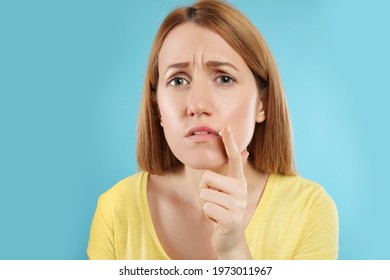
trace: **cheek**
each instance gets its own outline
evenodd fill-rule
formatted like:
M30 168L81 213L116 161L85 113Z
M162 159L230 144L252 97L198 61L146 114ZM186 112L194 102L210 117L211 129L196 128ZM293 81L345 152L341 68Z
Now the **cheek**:
M162 93L157 95L157 102L159 110L160 116L163 122L164 122L165 119L167 124L173 120L174 121L177 119L183 118L183 114L185 114L184 108L182 103L184 101L179 98L174 98L168 94L164 92L160 92Z
M171 149L171 150L175 150L175 145L176 147L180 135L183 134L183 130L181 126L181 122L183 118L183 112L179 109L183 107L178 104L177 100L169 100L166 98L158 98L159 109L161 121L161 124L163 128L165 137Z
M237 144L240 150L242 151L246 149L252 139L256 122L257 106L257 101L251 102L246 102L237 107L233 110L230 111L230 116L226 119L230 120L230 124Z

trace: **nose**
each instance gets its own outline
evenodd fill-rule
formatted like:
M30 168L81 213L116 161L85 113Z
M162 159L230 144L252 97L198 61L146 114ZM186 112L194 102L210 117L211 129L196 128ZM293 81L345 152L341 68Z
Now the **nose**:
M205 115L207 116L212 115L213 111L212 99L211 92L207 84L203 84L199 82L195 84L193 81L188 97L189 97L188 102L187 111L187 115L192 117Z

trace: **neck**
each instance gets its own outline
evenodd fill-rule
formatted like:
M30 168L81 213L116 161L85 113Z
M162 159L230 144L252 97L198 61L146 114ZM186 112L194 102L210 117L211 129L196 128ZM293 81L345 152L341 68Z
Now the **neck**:
M187 197L188 199L199 198L199 187L203 174L206 170L198 170L185 166L176 172L168 174L170 178L172 187L175 192L180 193L183 198ZM257 171L248 163L244 167L244 174L247 181L248 191L257 189L260 185L265 183L268 177L268 174L261 173ZM220 174L226 174L227 166L226 164L217 170L210 170Z

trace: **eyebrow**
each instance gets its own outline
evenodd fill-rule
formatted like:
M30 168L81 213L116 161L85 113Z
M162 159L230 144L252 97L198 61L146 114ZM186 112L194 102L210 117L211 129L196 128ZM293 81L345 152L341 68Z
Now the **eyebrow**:
M227 66L232 68L239 72L239 70L232 64L228 62L214 61L208 61L207 63L206 61L206 66L213 68L217 68L223 66ZM186 68L191 64L188 62L178 62L180 63L175 63L168 66L164 73L165 74L171 69L181 69Z
M172 64L168 66L164 73L165 74L169 71L167 70L174 69L181 69L186 68L191 64L188 62L182 62L178 63Z
M227 66L232 68L239 72L239 70L232 64L228 62L213 61L209 61L205 64L209 67L216 68L223 66Z

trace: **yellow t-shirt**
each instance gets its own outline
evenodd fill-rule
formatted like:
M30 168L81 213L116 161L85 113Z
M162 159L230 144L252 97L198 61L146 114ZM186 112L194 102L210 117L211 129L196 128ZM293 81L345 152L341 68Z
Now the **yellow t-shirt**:
M285 176L270 174L261 200L246 230L246 239L254 259L267 259L271 260L286 259L338 259L338 216L336 207L333 201L320 185L298 176ZM100 196L92 223L87 253L90 259L132 259L145 260L170 259L160 243L154 227L149 209L146 192L148 172L141 172L124 179Z

